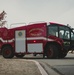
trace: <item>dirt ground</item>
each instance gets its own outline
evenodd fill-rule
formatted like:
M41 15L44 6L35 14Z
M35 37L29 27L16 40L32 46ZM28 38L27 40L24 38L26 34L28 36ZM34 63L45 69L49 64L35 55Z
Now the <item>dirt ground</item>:
M18 58L14 59L16 58L10 59L6 59L1 56L0 57L0 75L41 75L41 74L36 64L32 61L28 61L25 59L16 59Z

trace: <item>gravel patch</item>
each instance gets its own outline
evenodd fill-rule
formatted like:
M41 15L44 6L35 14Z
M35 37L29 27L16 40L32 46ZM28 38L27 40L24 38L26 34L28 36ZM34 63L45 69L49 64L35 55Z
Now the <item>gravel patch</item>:
M32 61L28 61L25 59L4 59L1 55L0 57L0 75L41 75L41 74L36 64Z

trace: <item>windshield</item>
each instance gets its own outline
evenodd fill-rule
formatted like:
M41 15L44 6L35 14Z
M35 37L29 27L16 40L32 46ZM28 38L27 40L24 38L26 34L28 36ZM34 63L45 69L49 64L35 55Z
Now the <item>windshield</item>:
M74 30L72 30L71 35L71 40L74 40Z
M59 26L59 37L65 39L70 39L70 29L68 27L64 26Z

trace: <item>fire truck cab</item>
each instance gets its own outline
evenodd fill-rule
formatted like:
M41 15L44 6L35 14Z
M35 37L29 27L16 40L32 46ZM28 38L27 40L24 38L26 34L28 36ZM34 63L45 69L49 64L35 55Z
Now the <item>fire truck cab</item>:
M74 29L68 26L60 24L51 23L48 27L49 36L53 36L57 37L63 41L62 46L63 47L59 47L58 45L57 49L58 48L58 54L58 58L63 58L67 55L68 51L73 50L74 50L74 30L73 32ZM51 33L53 30L54 34ZM61 49L59 49L59 48L63 48Z
M72 29L72 28L69 27L61 24L53 23L49 22L49 23L44 22L46 23L36 23L24 26L12 28L10 29L5 29L4 27L5 31L4 29L0 37L0 46L1 52L4 58L11 58L15 56L18 57L22 57L27 54L43 54L43 57L47 56L47 58L64 58L67 54L69 50L74 49L74 33ZM0 30L0 34L1 32L2 30Z

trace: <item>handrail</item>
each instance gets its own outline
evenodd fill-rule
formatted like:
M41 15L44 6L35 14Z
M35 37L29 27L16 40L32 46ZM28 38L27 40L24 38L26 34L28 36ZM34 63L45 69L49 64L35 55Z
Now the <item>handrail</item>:
M34 22L29 22L29 24L41 23L47 23L44 21L38 21Z
M10 25L10 29L13 25L24 24L26 25L26 23L13 23Z

